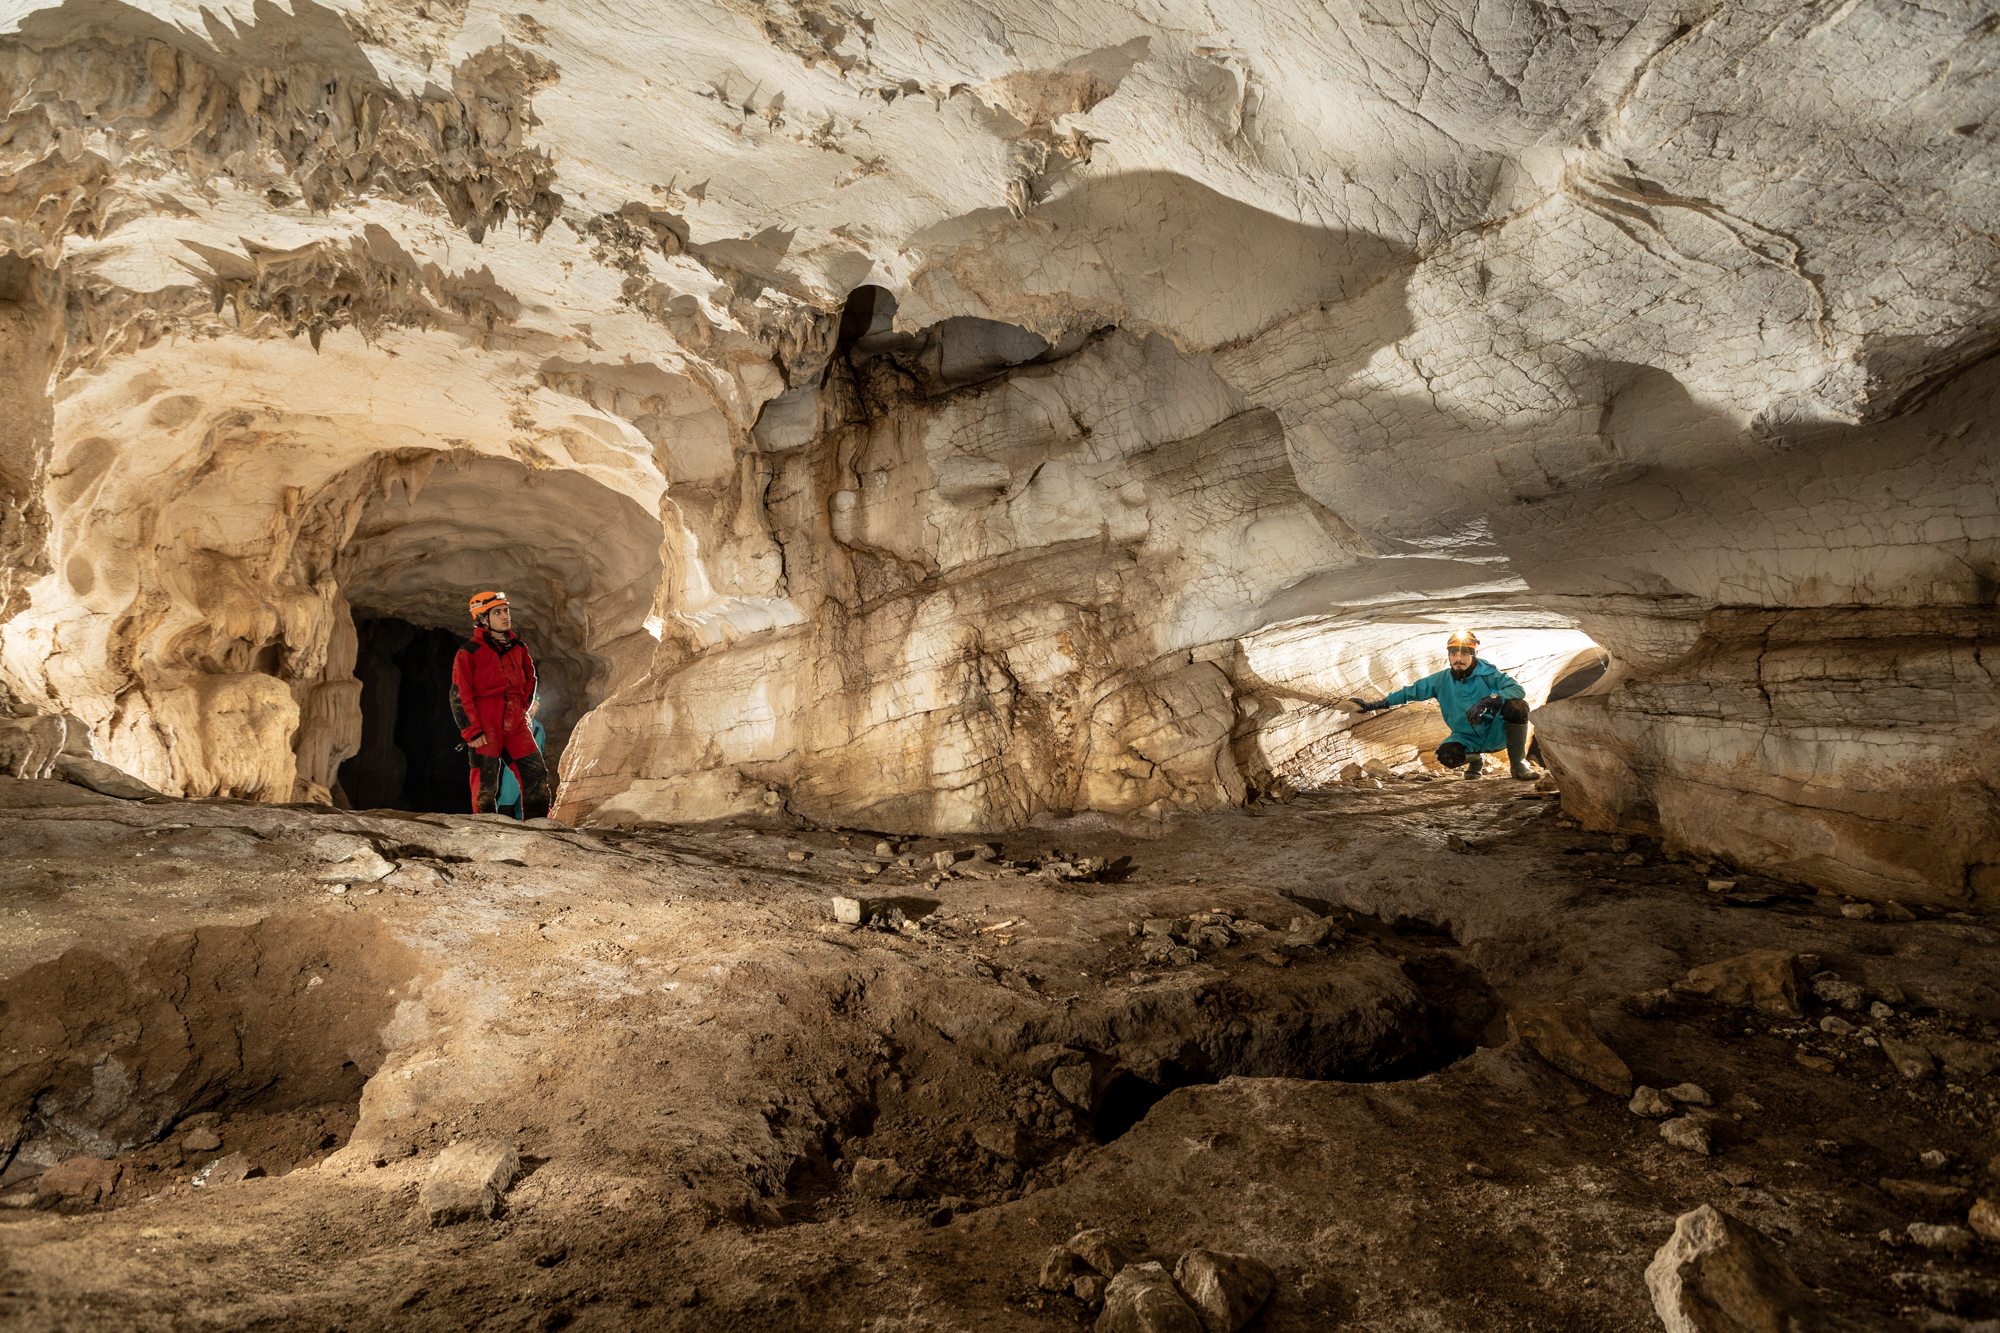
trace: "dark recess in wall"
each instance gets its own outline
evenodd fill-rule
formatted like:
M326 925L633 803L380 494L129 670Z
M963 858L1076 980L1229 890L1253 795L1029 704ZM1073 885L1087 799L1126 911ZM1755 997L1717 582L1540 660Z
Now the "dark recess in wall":
M464 813L470 810L466 757L449 706L452 661L464 638L448 630L420 627L393 617L357 619L359 646L355 671L362 684L363 733L360 753L340 765L340 788L352 807Z

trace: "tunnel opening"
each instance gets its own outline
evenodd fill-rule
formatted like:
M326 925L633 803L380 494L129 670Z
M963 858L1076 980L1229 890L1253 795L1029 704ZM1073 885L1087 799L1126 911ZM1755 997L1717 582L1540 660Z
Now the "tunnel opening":
M860 345L863 351L873 350L864 340L888 334L892 331L897 302L893 294L879 285L865 284L850 292L843 307L836 343L836 356L845 356Z
M396 809L440 813L463 813L469 809L468 761L449 703L453 660L464 638L446 629L422 627L397 617L356 614L358 649L354 673L361 682L362 739L359 752L339 767L340 794L356 809Z
M1598 650L1577 662L1572 662L1551 686L1544 703L1552 703L1583 694L1600 681L1610 666L1610 655Z

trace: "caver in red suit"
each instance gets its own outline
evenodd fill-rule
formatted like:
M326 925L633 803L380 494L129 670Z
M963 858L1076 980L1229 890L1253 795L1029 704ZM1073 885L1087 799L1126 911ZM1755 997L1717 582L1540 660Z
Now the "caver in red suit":
M512 763L523 795L524 818L546 817L550 800L546 766L528 723L528 709L538 690L535 665L526 647L511 631L511 610L503 593L483 592L470 599L475 632L456 654L453 666L452 706L454 717L474 759L469 778L474 812L495 813L503 763Z

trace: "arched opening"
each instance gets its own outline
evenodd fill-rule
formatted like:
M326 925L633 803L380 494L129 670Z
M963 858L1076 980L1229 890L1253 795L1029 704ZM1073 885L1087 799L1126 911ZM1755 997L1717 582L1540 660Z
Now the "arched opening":
M874 350L862 341L892 332L897 303L893 294L879 285L865 284L854 289L848 296L844 306L837 338L836 355L845 355L860 343L863 351Z
M654 640L643 629L661 573L659 523L635 502L576 472L536 472L514 461L488 458L436 470L413 500L398 492L371 499L337 564L340 583L354 611L361 739L359 752L340 765L337 797L355 807L447 812L468 810L467 758L448 704L453 659L472 628L465 604L473 591L506 591L514 611L514 626L537 660L547 764L554 774L580 718L649 661Z
M1610 654L1594 647L1575 658L1559 672L1544 702L1551 703L1585 693L1598 683L1605 675L1610 664Z

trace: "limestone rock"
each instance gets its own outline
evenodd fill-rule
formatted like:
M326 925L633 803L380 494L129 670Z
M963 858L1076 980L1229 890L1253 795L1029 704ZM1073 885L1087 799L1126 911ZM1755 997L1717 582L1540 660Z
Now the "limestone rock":
M1990 1198L1983 1197L1976 1200L1969 1211L1967 1223L1969 1229L1990 1242L2000 1242L2000 1205Z
M1199 1249L1183 1253L1173 1272L1174 1281L1188 1305L1194 1309L1208 1333L1235 1333L1256 1316L1275 1289L1277 1277L1270 1267L1251 1255Z
M442 1150L434 1161L419 1194L419 1208L432 1227L495 1216L520 1171L519 1155L511 1144L501 1139L483 1138L453 1143Z
M1676 1113L1674 1103L1658 1090L1645 1086L1636 1087L1628 1108L1633 1114L1651 1118L1669 1117Z
M1104 1309L1094 1326L1098 1333L1205 1333L1203 1322L1182 1298L1164 1268L1156 1262L1129 1264L1111 1278L1104 1295Z
M1709 1131L1705 1123L1691 1117L1681 1117L1665 1121L1660 1127L1660 1137L1676 1148L1703 1156L1709 1155L1711 1151L1711 1140Z
M903 1168L892 1159L874 1159L856 1158L852 1164L849 1180L849 1190L862 1197L884 1199L913 1199L923 1192L923 1182L919 1176Z
M1045 1255L1038 1274L1037 1285L1045 1291L1061 1292L1069 1289L1076 1275L1080 1270L1078 1257L1066 1246L1058 1245L1050 1248Z
M147 783L110 764L94 758L60 754L52 762L53 775L65 781L101 794L128 800L140 800L159 797L162 793Z
M1781 1016L1795 1018L1803 1016L1799 998L1798 955L1774 950L1760 950L1692 968L1684 981L1676 984L1676 989L1728 1005L1750 1007Z
M1068 1104L1083 1110L1090 1110L1093 1100L1094 1076L1089 1064L1079 1063L1061 1066L1053 1070L1050 1077L1055 1090Z
M1674 1233L1645 1270L1646 1281L1657 1314L1668 1333L1811 1333L1825 1326L1811 1292L1796 1278L1773 1243L1754 1227L1706 1205L1678 1218Z
M1916 1222L1907 1225L1906 1233L1914 1243L1924 1248L1944 1251L1950 1253L1960 1253L1971 1249L1977 1242L1973 1232L1963 1227Z
M198 1128L185 1135L182 1141L182 1147L189 1152L204 1152L219 1149L224 1141L212 1129Z
M1896 1070L1903 1078L1914 1081L1924 1080L1934 1076L1935 1068L1930 1052L1918 1044L1887 1036L1878 1038L1882 1051Z
M1103 1229L1091 1228L1075 1233L1067 1243L1067 1248L1092 1270L1108 1278L1116 1277L1132 1260L1132 1251L1127 1245Z
M1587 1009L1580 1000L1560 1003L1517 1007L1508 1014L1508 1031L1559 1070L1616 1096L1629 1098L1634 1091L1628 1066L1598 1038L1590 1023Z
M1712 1097L1698 1085L1691 1083L1684 1083L1664 1089L1665 1096L1677 1102L1706 1107L1712 1105Z
M216 1159L194 1174L190 1182L194 1187L209 1187L235 1184L264 1174L262 1168L254 1165L244 1152L235 1152Z
M390 875L395 869L395 863L383 858L370 846L358 850L316 874L315 878L320 882L332 885L349 885L373 883Z

